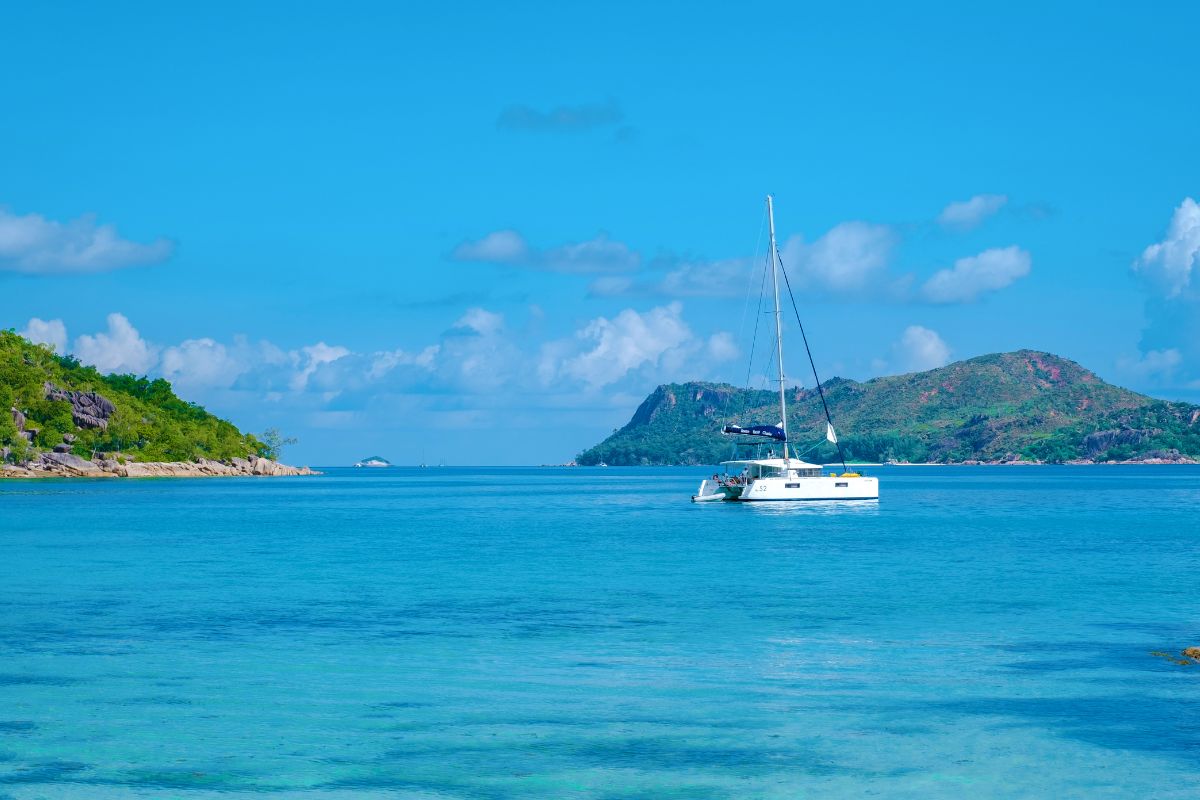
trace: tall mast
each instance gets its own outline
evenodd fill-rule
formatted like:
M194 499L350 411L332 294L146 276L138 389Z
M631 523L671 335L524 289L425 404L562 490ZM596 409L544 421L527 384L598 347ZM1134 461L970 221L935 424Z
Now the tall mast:
M769 224L769 244L774 295L774 308L776 332L779 391L781 422L785 440L783 444L786 469L790 460L788 444L785 381L783 358L781 313L777 267L778 260L773 212L773 198L770 194L766 196Z

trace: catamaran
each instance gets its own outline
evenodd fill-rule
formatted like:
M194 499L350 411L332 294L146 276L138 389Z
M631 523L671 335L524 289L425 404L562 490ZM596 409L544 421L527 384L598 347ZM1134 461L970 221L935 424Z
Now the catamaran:
M744 426L725 424L722 433L742 437L737 444L738 449L756 451L753 456L721 462L726 473L703 480L692 501L809 501L878 500L878 479L851 471L846 464L805 335L805 345L826 419L826 440L837 446L843 472L825 474L821 465L806 462L793 455L788 431L779 278L780 263L776 242L772 195L766 197L769 233L769 248L774 304L780 423Z

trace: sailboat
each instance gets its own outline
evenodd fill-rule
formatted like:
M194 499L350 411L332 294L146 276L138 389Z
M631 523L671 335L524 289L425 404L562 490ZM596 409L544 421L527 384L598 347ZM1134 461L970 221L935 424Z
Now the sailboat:
M794 457L788 430L779 281L779 259L776 240L772 195L766 197L769 233L769 252L773 290L778 374L780 423L776 424L759 424L744 426L725 424L723 434L739 436L738 448L757 452L752 456L721 462L726 472L703 481L692 500L696 502L721 501L819 501L878 500L878 479L850 471L842 457L842 473L824 473L822 465L809 463ZM839 457L842 453L810 351L809 356L826 420L825 440L838 446Z

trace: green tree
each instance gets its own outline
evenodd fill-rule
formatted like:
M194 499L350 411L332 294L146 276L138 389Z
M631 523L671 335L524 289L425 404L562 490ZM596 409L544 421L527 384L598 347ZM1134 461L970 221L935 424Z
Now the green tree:
M298 443L297 439L293 437L285 437L278 428L268 428L263 433L260 440L261 444L260 450L262 455L273 460L277 460L281 457L283 448Z

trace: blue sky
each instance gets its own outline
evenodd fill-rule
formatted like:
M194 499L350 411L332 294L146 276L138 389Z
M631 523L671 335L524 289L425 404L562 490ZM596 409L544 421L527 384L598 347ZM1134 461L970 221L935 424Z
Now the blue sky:
M747 380L747 288L762 252L763 195L774 192L783 255L796 283L822 374L867 378L1025 346L1072 357L1109 380L1163 397L1200 401L1200 169L1195 138L1200 116L1194 45L1200 10L1185 3L1136 12L1118 4L1013 4L971 13L954 4L843 4L791 9L775 4L457 4L452 12L411 4L207 4L202 7L75 4L10 9L0 35L0 313L0 325L27 332L105 368L169 376L185 396L253 431L273 424L301 438L289 461L336 464L377 452L399 462L560 463L620 425L657 383L687 379ZM807 383L802 355L791 347L787 371Z

